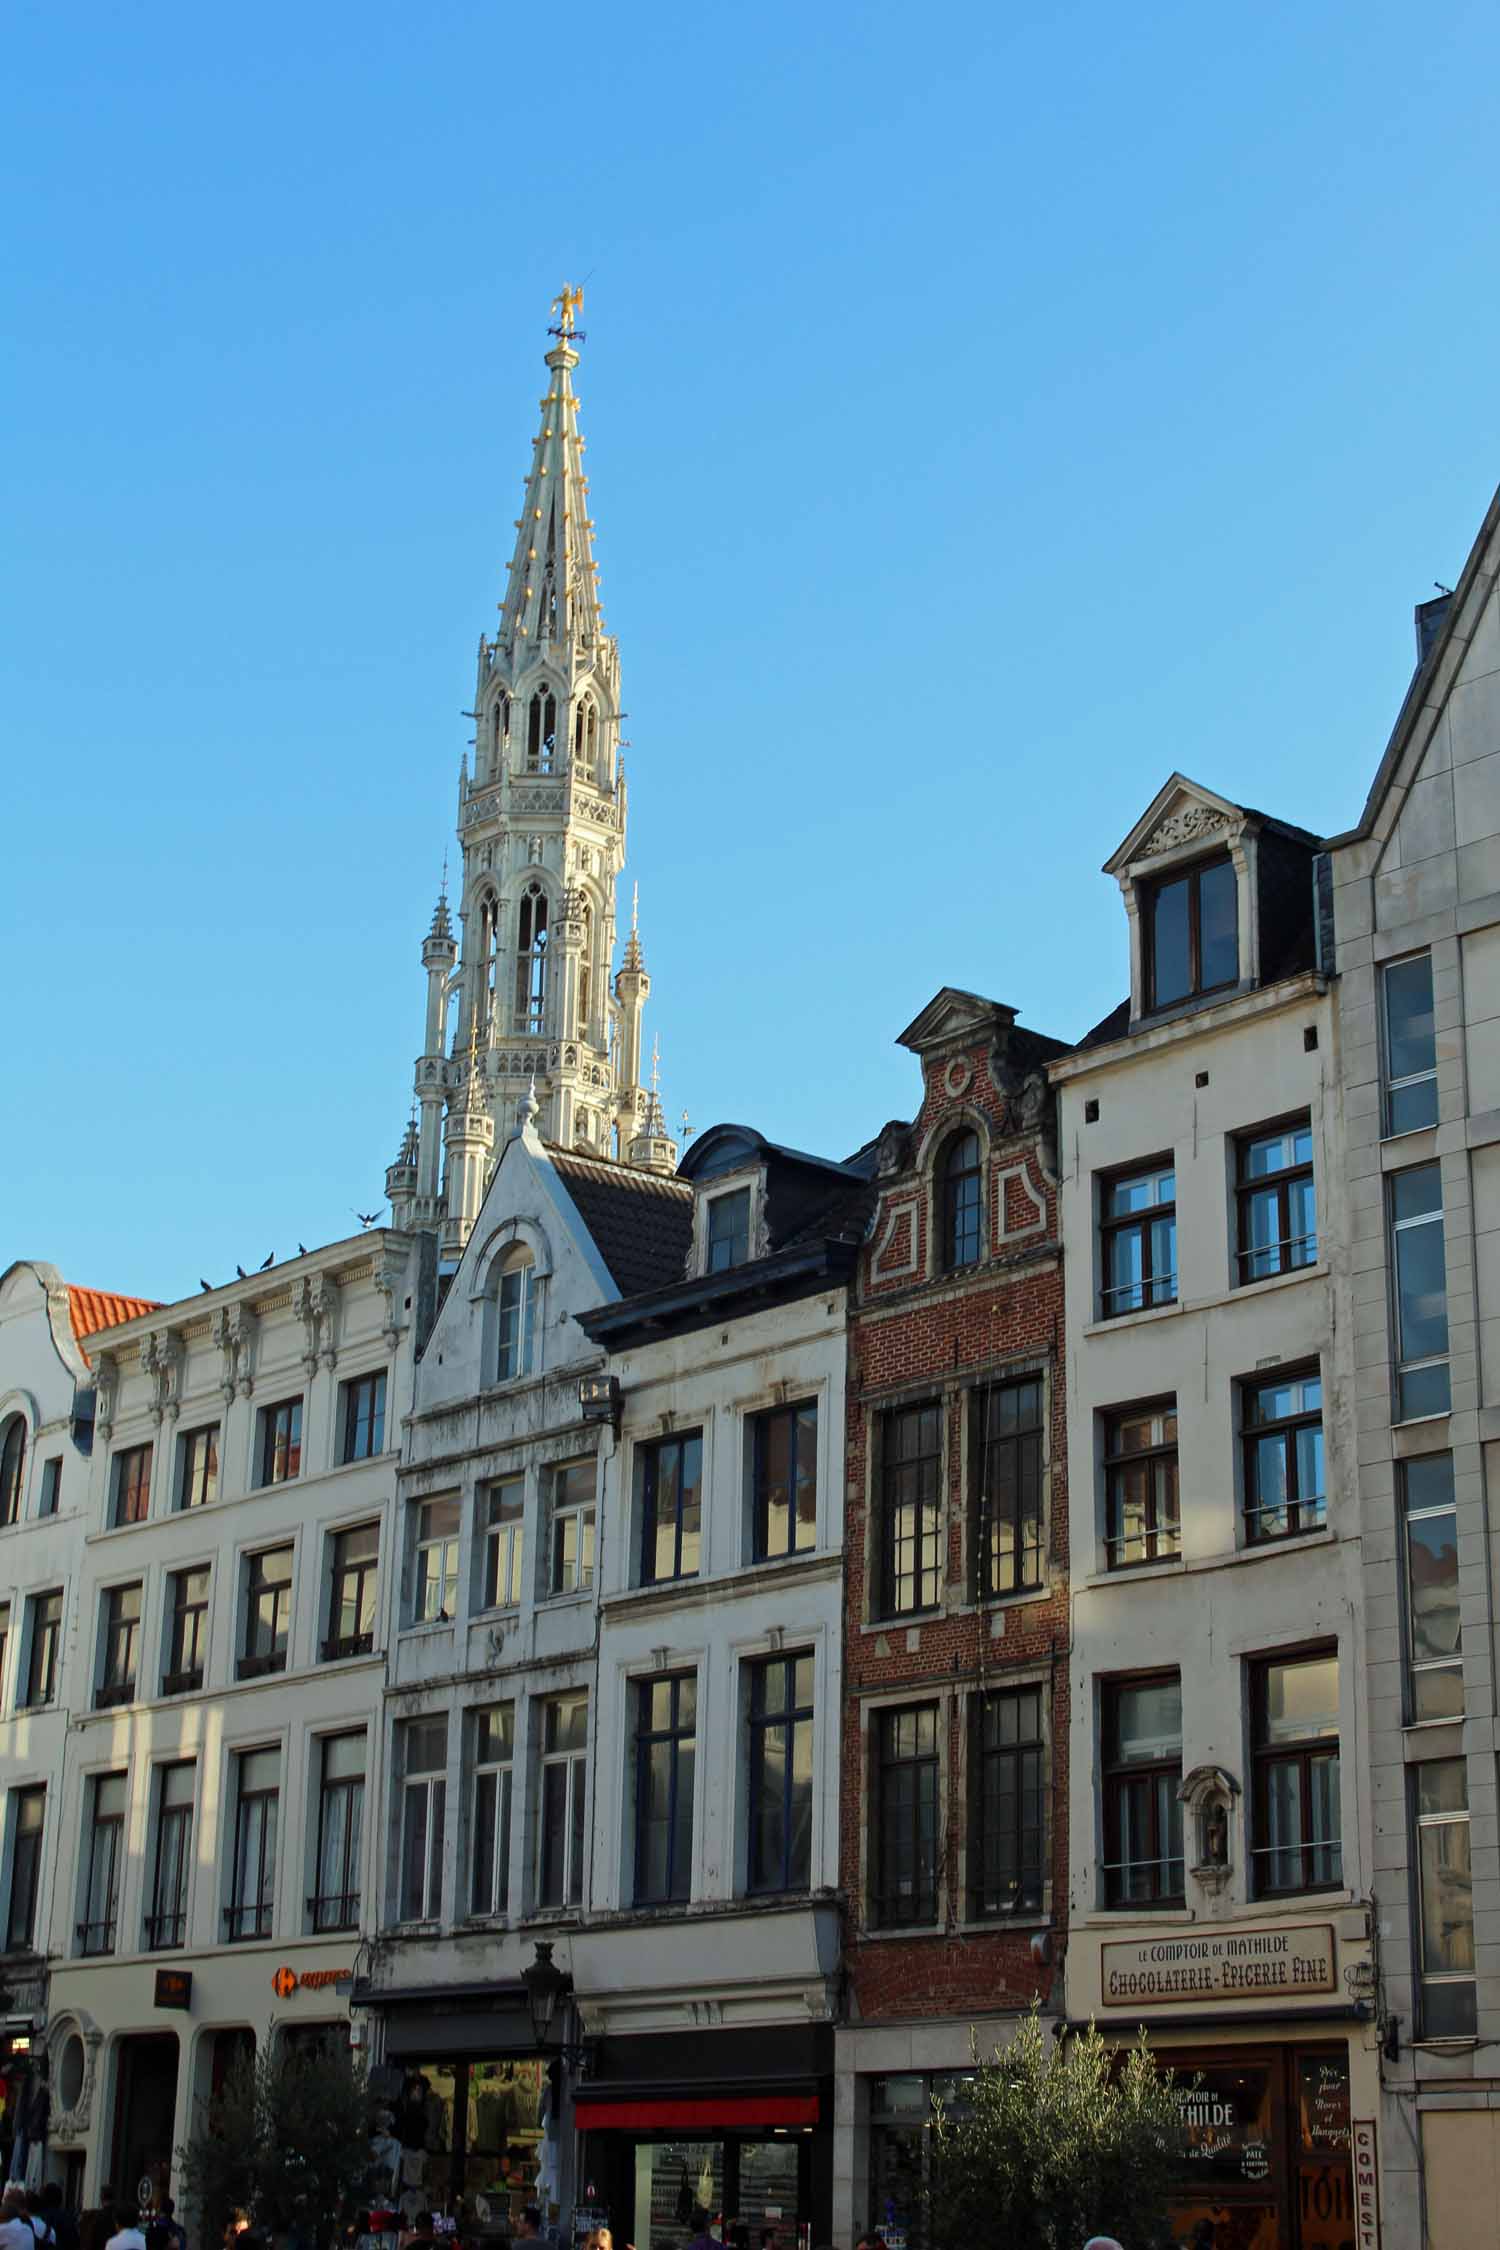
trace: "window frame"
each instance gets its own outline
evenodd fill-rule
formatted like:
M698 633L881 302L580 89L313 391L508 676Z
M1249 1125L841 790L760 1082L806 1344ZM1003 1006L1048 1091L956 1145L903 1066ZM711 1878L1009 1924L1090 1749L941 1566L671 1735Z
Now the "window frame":
M1316 1173L1311 1111L1295 1112L1285 1120L1238 1133L1234 1136L1236 1213L1234 1277L1237 1287L1245 1287L1286 1274L1307 1271L1316 1266L1319 1257ZM1305 1161L1294 1160L1269 1173L1252 1175L1247 1168L1252 1150L1277 1140L1294 1142L1305 1131L1309 1148ZM1249 1218L1257 1197L1275 1197L1277 1236L1273 1245L1255 1245L1249 1235ZM1292 1201L1295 1190L1305 1181L1313 1199L1311 1232L1293 1233ZM1275 1253L1275 1264L1256 1265Z
M969 1696L969 1818L966 1914L971 1922L1000 1925L1043 1915L1048 1893L1048 1800L1050 1757L1044 1682L1037 1680L1007 1682L974 1692ZM1014 1862L1016 1895L1010 1904L990 1903L1001 1886L986 1880L991 1846L1008 1844L1012 1850L994 1855ZM1013 1705L1018 1715L1015 1741L985 1742L986 1720ZM1009 1830L992 1809L1008 1801L1016 1808ZM1022 1733L1027 1703L1034 1706L1033 1732ZM1026 1886L1027 1871L1034 1872L1034 1894ZM1035 1768L1032 1778L1026 1776L1028 1762Z
M18 1702L18 1709L32 1711L52 1708L56 1701L59 1687L61 1642L65 1611L64 1588L48 1588L28 1596L26 1689L24 1700ZM42 1614L51 1604L56 1604L56 1614Z
M190 1843L193 1828L196 1787L195 1760L165 1760L154 1768L153 1785L155 1823L150 1906L143 1919L144 1951L157 1952L182 1949L186 1941L191 1860ZM189 1778L186 1804L167 1803L168 1776L185 1770ZM175 1907L164 1906L163 1899L174 1895L180 1903ZM176 1932L168 1935L168 1925Z
M1323 1422L1323 1386L1320 1362L1243 1377L1239 1383L1242 1474L1242 1520L1247 1547L1272 1547L1327 1528L1326 1459ZM1252 1404L1263 1393L1293 1386L1300 1392L1315 1384L1319 1399L1314 1409L1301 1404L1292 1414L1253 1421ZM1264 1445L1280 1441L1284 1500L1266 1503L1261 1496L1260 1461ZM1301 1492L1303 1465L1298 1440L1301 1432L1317 1429L1323 1490L1316 1494ZM1286 1528L1278 1532L1257 1528L1255 1519L1279 1513L1288 1517Z
M547 1553L546 1563L548 1599L561 1599L588 1594L594 1589L597 1565L596 1539L598 1467L597 1456L589 1455L546 1465L542 1472L546 1485ZM588 1482L588 1494L558 1503L557 1491L570 1472L586 1471ZM568 1533L572 1532L572 1555L568 1554Z
M522 1602L525 1547L525 1478L520 1474L490 1479L483 1487L483 1519L481 1525L478 1581L481 1595L477 1613L486 1614L516 1610Z
M396 1922L402 1925L441 1922L446 1806L448 1715L444 1712L412 1717L401 1722L399 1826L396 1874ZM440 1765L412 1770L410 1764L415 1729L442 1731L443 1751ZM409 1891L414 1833L414 1808L420 1800L422 1809L421 1872L419 1894ZM408 1910L412 1896L417 1898L417 1912Z
M1380 1042L1381 1116L1383 1138L1396 1138L1410 1132L1431 1129L1439 1122L1439 1096L1437 1079L1435 988L1431 948L1424 948L1380 964L1378 1021ZM1431 1063L1416 1071L1392 1077L1390 1065L1395 1045L1390 1006L1391 973L1409 968L1420 960L1427 968L1428 1009L1433 1021ZM1397 1124L1395 1117L1396 1098L1419 1086L1431 1087L1431 1115L1418 1117L1414 1122Z
M537 1909L574 1907L582 1903L588 1846L587 1802L589 1709L587 1691L573 1689L543 1699L538 1724ZM583 1742L559 1748L548 1743L563 1707L583 1712ZM554 1837L552 1813L560 1808L562 1824ZM549 1882L549 1871L555 1868L561 1881Z
M1138 884L1143 965L1144 1014L1153 1014L1215 994L1233 991L1241 982L1239 915L1240 872L1231 852L1221 850L1166 870ZM1204 875L1220 868L1229 870L1235 905L1235 959L1232 974L1211 984L1203 983L1201 882ZM1185 880L1188 888L1188 985L1185 991L1163 1000L1158 995L1156 912L1162 893Z
M876 1928L925 1930L937 1926L942 1903L943 1801L942 1750L946 1706L934 1698L915 1702L877 1706L871 1713L870 1773L871 1777L870 1919ZM898 1826L907 1826L912 1870L912 1904L907 1912L898 1908L892 1859L893 1813ZM931 1745L925 1745L919 1723L913 1750L903 1753L892 1746L892 1739L902 1720L930 1721ZM893 1802L893 1777L903 1774L913 1776L909 1799L904 1805Z
M747 1811L746 1894L752 1896L803 1894L811 1887L816 1793L816 1652L809 1648L777 1652L746 1660ZM767 1789L766 1752L768 1737L781 1735L779 1808L782 1842L781 1865L773 1880L761 1856L762 1808L772 1793ZM805 1867L799 1872L800 1853L795 1853L798 1737L807 1743L808 1803L805 1825ZM782 1674L781 1707L768 1710L766 1690L774 1672ZM807 1700L798 1699L798 1671L806 1665Z
M260 1409L257 1454L257 1490L296 1480L300 1476L302 1441L303 1396L298 1394L268 1404Z
M923 1614L940 1606L945 1578L944 1523L947 1399L941 1394L882 1408L879 1421L879 1524L878 1617L885 1619ZM898 1455L892 1437L909 1425L918 1425L917 1450ZM901 1510L914 1510L911 1533L903 1534L897 1516ZM914 1558L910 1568L903 1567L902 1554L909 1548ZM931 1417L930 1429L924 1433L919 1427L922 1417ZM904 1482L914 1488L904 1495L899 1488ZM904 1586L910 1587L911 1599L901 1598Z
M658 1586L693 1581L701 1575L702 1549L704 1446L701 1425L639 1441L636 1448L636 1477L638 1486L640 1586ZM655 1568L665 1523L658 1515L662 1460L673 1452L677 1457L674 1505L670 1528L672 1569L660 1572ZM697 1471L690 1483L685 1473L689 1450L696 1448ZM692 1541L692 1566L684 1566L684 1552ZM696 1494L691 1512L686 1496ZM696 1513L696 1522L688 1525L689 1512Z
M966 1511L971 1552L972 1599L982 1603L1041 1591L1046 1577L1047 1384L1042 1370L1009 1372L973 1386L967 1396L970 1486ZM1035 1392L1035 1419L1007 1431L990 1429L991 1414L1003 1397ZM1008 1506L1002 1504L997 1464L1013 1459ZM1007 1516L1013 1539L1008 1558L996 1556L994 1535L1003 1530ZM1009 1559L1012 1575L1010 1584L996 1584L996 1563ZM1031 1475L1030 1510L1025 1489L1027 1458Z
M785 1561L817 1549L819 1402L815 1396L760 1409L749 1416L751 1561L757 1564ZM784 1421L788 1426L787 1461L784 1482L787 1544L776 1549L771 1546L771 1496L776 1488L768 1468L773 1428ZM810 1521L803 1517L800 1503L805 1482L811 1485L812 1509ZM803 1478L804 1453L807 1458L809 1477ZM797 1536L804 1527L808 1533L805 1540Z
M1451 1330L1447 1302L1446 1208L1440 1160L1434 1158L1425 1163L1386 1173L1386 1214L1395 1390L1393 1419L1397 1424L1431 1418L1451 1411ZM1435 1226L1442 1253L1444 1342L1441 1352L1410 1354L1406 1349L1405 1291L1401 1259L1401 1238L1421 1227ZM1437 1182L1437 1206L1402 1218L1397 1215L1398 1184L1422 1174L1431 1174ZM1441 1406L1408 1405L1405 1387L1408 1379L1442 1368L1444 1396Z
M320 1650L322 1662L335 1662L373 1654L378 1616L379 1518L341 1526L328 1532L329 1550L327 1628ZM340 1631L351 1585L355 1595L354 1615L357 1621L368 1612L370 1622L347 1634ZM350 1556L345 1552L346 1542L373 1534L374 1544L370 1553Z
M640 1907L687 1903L692 1897L695 1858L693 1833L696 1791L698 1675L695 1667L638 1678L633 1682L635 1706L634 1749L635 1782L632 1903ZM653 1751L665 1748L667 1764L666 1807L660 1818L649 1810L655 1803ZM665 1868L660 1887L649 1876L652 1833L665 1828ZM664 1690L669 1704L664 1722L658 1725L653 1714L655 1699Z
M63 1465L63 1455L52 1455L44 1458L42 1465L42 1485L38 1508L38 1518L43 1521L59 1514Z
M469 1918L488 1919L507 1916L510 1904L510 1853L513 1833L516 1736L516 1704L512 1698L472 1707L465 1715L470 1735L470 1824L468 1866ZM505 1714L504 1724L496 1730L504 1736L504 1755L485 1753L482 1727L491 1714ZM490 1883L481 1900L481 1845L487 1848ZM486 1783L490 1784L491 1803L485 1806Z
M964 1121L945 1140L938 1164L939 1272L958 1273L983 1262L986 1253L985 1196L986 1153L982 1135L975 1124ZM972 1148L972 1161L957 1162Z
M29 1431L24 1413L15 1410L6 1420L0 1443L0 1529L10 1528L22 1520L24 1511L25 1483Z
M1413 1877L1413 1978L1418 2020L1418 2036L1424 2040L1473 2039L1477 2033L1477 1957L1471 1972L1428 1970L1426 1936L1429 1872L1425 1863L1424 1839L1440 1830L1464 1830L1464 1857L1472 1864L1472 1814L1467 1783L1467 1759L1461 1755L1455 1758L1421 1761L1407 1768L1412 1845L1410 1860ZM1422 1775L1438 1767L1457 1769L1463 1780L1463 1807L1423 1812L1421 1808ZM1462 2020L1438 2030L1433 2025L1434 2008L1427 1995L1433 1987L1454 1994L1465 1991L1468 2003ZM1474 1956L1473 1894L1470 1886L1468 1926L1470 1954Z
M315 1892L307 1901L308 1927L314 1935L358 1931L362 1899L361 1867L366 1796L365 1771L329 1777L329 1752L336 1745L358 1741L368 1747L368 1733L364 1727L340 1729L318 1736L318 1787L314 1870ZM341 1799L342 1841L338 1854L341 1888L335 1891L324 1890L330 1799Z
M500 1383L519 1382L532 1376L535 1353L536 1303L536 1268L529 1253L511 1256L496 1279L496 1335L495 1382Z
M1114 1574L1182 1560L1182 1535L1178 1419L1175 1395L1101 1410L1105 1496L1104 1541L1106 1569ZM1128 1470L1144 1466L1149 1470L1147 1519L1138 1535L1114 1527L1124 1521L1124 1485ZM1123 1448L1118 1441L1125 1424L1147 1420L1162 1429L1147 1446ZM1116 1560L1117 1550L1134 1538L1139 1538L1147 1551L1129 1560ZM1169 1479L1157 1473L1171 1470Z
M1397 1493L1401 1551L1402 1641L1405 1722L1408 1726L1456 1722L1464 1717L1464 1683L1461 1603L1462 1573L1458 1563L1457 1504L1452 1453L1445 1452L1407 1458L1397 1464ZM1412 1525L1437 1522L1446 1516L1453 1526L1453 1611L1458 1633L1457 1650L1450 1656L1418 1658L1416 1651L1418 1608L1414 1589ZM1457 1677L1458 1689L1457 1709L1422 1711L1419 1681L1440 1675ZM1446 1469L1446 1491L1441 1499L1420 1499L1413 1504L1413 1484L1424 1481L1424 1473L1440 1462Z
M1104 1905L1111 1911L1152 1912L1185 1904L1186 1847L1180 1790L1183 1765L1180 1668L1166 1667L1151 1671L1111 1676L1101 1681L1099 1723ZM1121 1746L1120 1702L1126 1691L1174 1685L1178 1695L1178 1726L1175 1755L1128 1757ZM1135 1821L1150 1849L1147 1856L1124 1858L1125 1808L1129 1791L1143 1782L1150 1786L1138 1803L1146 1817ZM1130 1888L1136 1869L1149 1869L1149 1889L1143 1894ZM1166 1808L1166 1834L1161 1815Z
M236 1664L236 1678L243 1680L283 1673L288 1669L291 1645L295 1550L294 1542L279 1542L271 1546L249 1550L244 1557L244 1588L240 1643ZM285 1581L266 1576L265 1564L285 1558L286 1569ZM269 1628L263 1636L258 1606L266 1597L270 1597ZM257 1645L263 1637L270 1643L266 1648Z
M45 1844L48 1787L43 1781L8 1790L9 1864L5 1925L5 1951L13 1953L29 1953L35 1950L37 1908L40 1897L40 1872ZM18 1916L18 1895L23 1843L26 1847L25 1912ZM34 1807L39 1812L34 1827L21 1825Z
M206 1667L207 1620L211 1594L211 1567L207 1562L181 1566L168 1574L167 1643L162 1683L163 1696L199 1691L203 1684ZM189 1580L201 1574L205 1582L201 1601L182 1599ZM190 1639L198 1660L193 1664L184 1663ZM181 1629L185 1618L195 1621L190 1633Z
M77 1956L81 1958L102 1958L114 1954L118 1927L125 1822L128 1800L128 1773L124 1768L91 1773L87 1780L89 1807L86 1860L81 1901L82 1917L75 1930ZM102 1792L111 1783L119 1783L117 1811L101 1811ZM100 1904L106 1911L96 1915L90 1910ZM97 1894L102 1871L103 1899ZM105 1856L101 1870L101 1848Z
M1270 1741L1267 1690L1271 1674L1333 1661L1336 1695L1340 1684L1340 1657L1336 1642L1281 1651L1248 1660L1251 1751L1251 1836L1247 1851L1250 1898L1259 1902L1343 1889L1341 1762L1342 1745L1336 1715L1333 1735L1310 1733L1274 1742ZM1270 1832L1269 1777L1274 1769L1294 1769L1298 1777L1298 1837L1294 1842L1264 1843ZM1338 1834L1330 1839L1314 1836L1314 1766L1331 1761L1340 1810ZM1271 1881L1267 1863L1294 1856L1300 1861L1300 1879L1289 1884ZM1333 1873L1319 1876L1314 1865L1319 1853L1326 1853Z
M340 1385L341 1465L377 1458L385 1451L385 1426L387 1391L387 1369L380 1367L349 1378Z
M275 1914L275 1883L280 1826L281 1746L265 1744L241 1748L235 1752L234 1805L229 1903L222 1909L226 1943L244 1943L272 1936ZM278 1774L274 1786L245 1787L247 1761L255 1757L275 1756ZM248 1885L242 1890L242 1878L251 1873L247 1860L253 1826L255 1859L253 1896Z
M188 1512L199 1507L212 1505L217 1498L219 1469L218 1452L220 1424L216 1422L196 1427L181 1434L178 1445L178 1474L176 1508L178 1512Z
M1176 1168L1175 1154L1171 1153L1110 1168L1097 1173L1097 1223L1100 1261L1099 1319L1112 1320L1177 1304L1178 1300L1178 1265ZM1111 1282L1113 1244L1131 1232L1139 1233L1140 1279ZM1171 1180L1171 1195L1156 1194L1153 1203L1120 1213L1110 1211L1110 1198L1118 1190L1139 1182L1152 1182L1159 1189L1162 1180ZM1170 1223L1172 1265L1168 1273L1158 1273L1154 1260L1153 1228ZM1134 1291L1134 1302L1114 1302Z
M100 1607L99 1671L93 1698L93 1709L100 1710L121 1707L135 1701L139 1676L144 1588L141 1579L101 1588ZM125 1604L134 1595L134 1615L126 1614Z
M705 1194L704 1227L704 1274L711 1275L729 1271L750 1262L750 1254L753 1198L751 1184L743 1183ZM720 1214L729 1213L731 1222L727 1232L720 1231Z
M139 1525L149 1520L151 1479L154 1447L151 1441L117 1449L111 1459L111 1528Z
M411 1628L433 1625L451 1625L457 1617L459 1586L459 1547L462 1525L462 1502L454 1496L438 1496L414 1502L415 1522L413 1526ZM453 1510L452 1529L433 1533L423 1528L432 1510L440 1508ZM428 1615L424 1607L424 1587L433 1583L441 1590L438 1609ZM445 1556L435 1578L430 1577L426 1558L437 1553ZM443 1599L451 1582L451 1604Z

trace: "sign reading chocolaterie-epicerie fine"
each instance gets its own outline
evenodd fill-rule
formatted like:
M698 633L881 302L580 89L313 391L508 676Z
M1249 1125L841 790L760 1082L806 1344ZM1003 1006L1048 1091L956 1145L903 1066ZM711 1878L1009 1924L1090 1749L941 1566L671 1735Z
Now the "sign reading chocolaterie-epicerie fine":
M1140 1943L1107 1944L1102 1947L1103 2003L1115 2007L1173 1999L1249 1999L1322 1993L1336 1989L1334 1939L1331 1925L1298 1925L1271 1929L1194 1931Z

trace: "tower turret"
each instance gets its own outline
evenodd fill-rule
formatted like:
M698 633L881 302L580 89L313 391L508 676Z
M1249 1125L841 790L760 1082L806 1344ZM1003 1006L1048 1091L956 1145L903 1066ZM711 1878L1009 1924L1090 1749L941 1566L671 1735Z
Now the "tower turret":
M450 1098L444 1137L446 1146L446 1213L442 1227L441 1248L444 1256L458 1259L476 1220L489 1179L495 1141L489 1086L481 1067L476 1026L472 1029L463 1080Z

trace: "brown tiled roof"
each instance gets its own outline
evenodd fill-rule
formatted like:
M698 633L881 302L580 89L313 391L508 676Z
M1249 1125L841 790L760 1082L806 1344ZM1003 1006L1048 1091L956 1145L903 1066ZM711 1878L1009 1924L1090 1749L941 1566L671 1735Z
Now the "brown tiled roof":
M85 1338L161 1308L159 1302L68 1284L67 1288L72 1332L81 1349ZM82 1356L89 1364L89 1355L85 1349Z
M554 1148L548 1150L555 1169L578 1210L611 1275L624 1297L665 1286L682 1278L691 1242L693 1219L693 1190L687 1182L639 1170L621 1163Z

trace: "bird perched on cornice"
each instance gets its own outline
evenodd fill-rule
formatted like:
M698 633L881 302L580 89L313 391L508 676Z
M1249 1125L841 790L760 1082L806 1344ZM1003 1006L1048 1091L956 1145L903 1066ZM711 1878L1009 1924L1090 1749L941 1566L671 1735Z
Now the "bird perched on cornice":
M237 1263L236 1266L236 1272L239 1278L244 1279L249 1278L243 1266Z
M264 1271L271 1267L275 1261L275 1255L274 1250L263 1261L261 1267L257 1270Z
M205 1280L200 1277L200 1290L204 1292L211 1292L213 1285L209 1281Z

